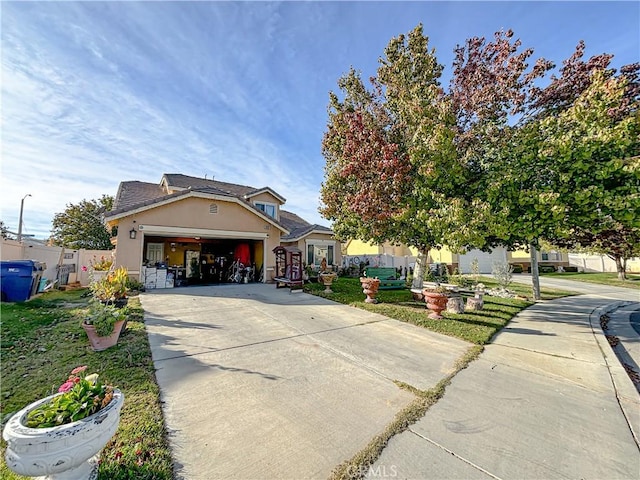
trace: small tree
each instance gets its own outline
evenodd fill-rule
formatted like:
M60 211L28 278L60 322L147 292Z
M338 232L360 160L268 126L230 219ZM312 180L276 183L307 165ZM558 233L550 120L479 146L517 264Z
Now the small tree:
M78 249L82 248L87 249L108 250L114 248L110 241L112 234L103 223L102 215L113 208L113 196L103 195L99 200L83 200L77 204L68 204L64 212L55 214L52 224L53 225L51 239L54 245Z
M0 235L3 239L7 239L9 234L8 230L3 221L0 220Z
M492 269L492 274L502 289L506 290L511 283L513 274L514 266L505 262L494 262Z

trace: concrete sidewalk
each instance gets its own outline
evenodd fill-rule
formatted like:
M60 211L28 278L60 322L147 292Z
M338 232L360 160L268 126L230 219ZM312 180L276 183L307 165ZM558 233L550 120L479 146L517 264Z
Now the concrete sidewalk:
M599 320L611 300L603 300L602 295L586 295L539 303L520 313L486 348L481 357L454 378L444 397L407 431L391 440L376 464L369 471L368 478L447 479L476 478L533 479L640 479L640 396L617 360L600 329ZM614 298L634 300L636 291L619 289Z

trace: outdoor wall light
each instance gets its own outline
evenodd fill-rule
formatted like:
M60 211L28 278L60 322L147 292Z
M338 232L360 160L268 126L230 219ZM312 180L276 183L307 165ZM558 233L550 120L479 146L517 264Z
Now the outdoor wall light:
M137 234L137 230L136 232L135 228L132 228L129 232L130 239L135 239Z
M176 251L176 245L175 243L171 243L171 251L174 252Z

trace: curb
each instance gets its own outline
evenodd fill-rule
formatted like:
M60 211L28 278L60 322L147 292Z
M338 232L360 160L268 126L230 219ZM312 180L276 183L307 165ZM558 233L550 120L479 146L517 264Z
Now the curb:
M629 403L633 404L636 412L640 406L640 400L638 396L638 391L633 382L622 365L615 348L610 345L602 328L600 321L602 315L608 314L628 305L636 304L639 302L625 301L617 301L594 309L589 316L589 320L593 334L603 355L604 361L609 371L610 376L619 405L629 427L635 442L640 450L640 423L628 410Z

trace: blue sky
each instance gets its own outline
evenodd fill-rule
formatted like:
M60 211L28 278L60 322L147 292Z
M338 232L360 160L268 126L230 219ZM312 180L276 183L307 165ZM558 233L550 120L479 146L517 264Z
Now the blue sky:
M448 84L454 47L472 36L491 36L496 30L509 28L539 55L559 64L572 53L580 38L587 42L587 55L613 52L615 67L640 60L640 7L638 2L109 2L1 2L2 122L0 219L16 231L21 199L30 192L24 206L24 232L42 238L49 236L53 214L64 211L67 204L116 193L119 182L130 179L159 183L162 173L182 173L259 187L270 186L287 199L286 207L314 223L328 224L317 213L324 163L320 146L327 119L328 91L337 89L335 81L353 65L367 78L376 72L377 62L389 40L422 22L441 63L445 64L444 83Z

